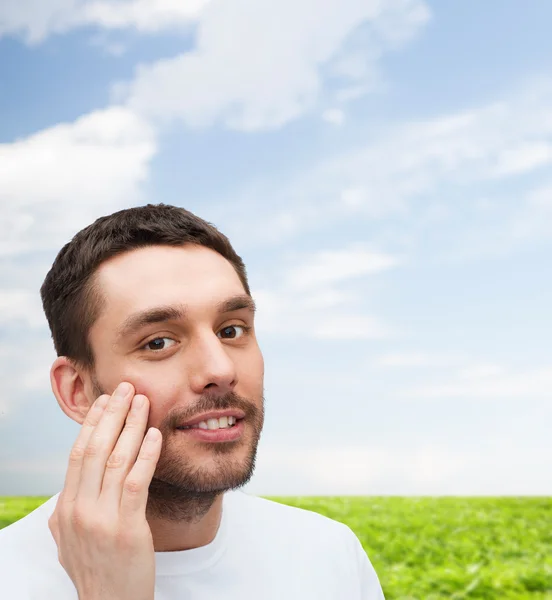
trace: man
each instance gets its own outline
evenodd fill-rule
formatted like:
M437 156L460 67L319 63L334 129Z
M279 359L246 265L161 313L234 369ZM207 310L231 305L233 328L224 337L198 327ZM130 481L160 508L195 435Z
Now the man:
M264 419L264 362L254 331L254 307L244 265L226 237L209 223L181 208L161 204L127 209L101 218L81 231L60 251L40 290L57 355L51 369L51 386L62 412L82 426L72 449L63 490L27 516L0 531L0 598L8 600L254 600L383 600L383 593L373 568L356 535L347 526L324 516L250 495L240 490L252 477Z

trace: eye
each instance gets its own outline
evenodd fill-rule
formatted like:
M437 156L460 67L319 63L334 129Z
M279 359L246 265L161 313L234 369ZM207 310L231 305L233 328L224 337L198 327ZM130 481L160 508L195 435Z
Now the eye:
M171 341L174 345L176 342L170 338L166 337L158 337L160 338L155 338L146 343L143 347L143 349L158 351L166 349L171 346Z
M231 337L225 339L238 339L246 335L250 332L251 328L250 326L240 325L230 325L224 328L218 333L222 332L226 332L230 331L237 329L241 329L245 332L241 335L236 337L236 336Z

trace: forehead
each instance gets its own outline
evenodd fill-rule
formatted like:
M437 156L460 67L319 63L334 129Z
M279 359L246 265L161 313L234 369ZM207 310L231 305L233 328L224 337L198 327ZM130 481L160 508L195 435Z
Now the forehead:
M100 320L123 321L131 312L146 310L152 306L182 303L189 305L190 311L209 305L213 305L232 294L243 294L245 290L232 264L214 250L196 245L188 245L179 247L155 246L140 248L117 256L103 263L97 271L96 278L105 302Z

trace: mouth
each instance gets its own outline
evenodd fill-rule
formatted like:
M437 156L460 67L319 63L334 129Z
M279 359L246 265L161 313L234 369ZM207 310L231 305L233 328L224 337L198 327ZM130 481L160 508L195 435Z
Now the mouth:
M215 423L207 423L208 427L205 428L199 424L191 426L177 427L176 431L183 435L199 441L212 442L226 442L235 441L241 438L245 428L244 419L233 419L233 423L224 425L224 421L215 426Z
M197 424L177 427L176 429L181 430L199 429L205 431L214 431L224 429L229 429L234 427L244 419L231 416L229 417L222 417L218 419L213 418L202 421Z

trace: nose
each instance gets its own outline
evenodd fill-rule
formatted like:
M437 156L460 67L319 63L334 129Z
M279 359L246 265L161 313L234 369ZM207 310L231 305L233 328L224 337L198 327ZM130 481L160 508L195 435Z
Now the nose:
M221 340L210 330L197 335L186 353L186 363L189 375L190 388L197 394L202 395L207 388L212 391L217 390L220 396L233 390L237 383L237 374L235 364Z

